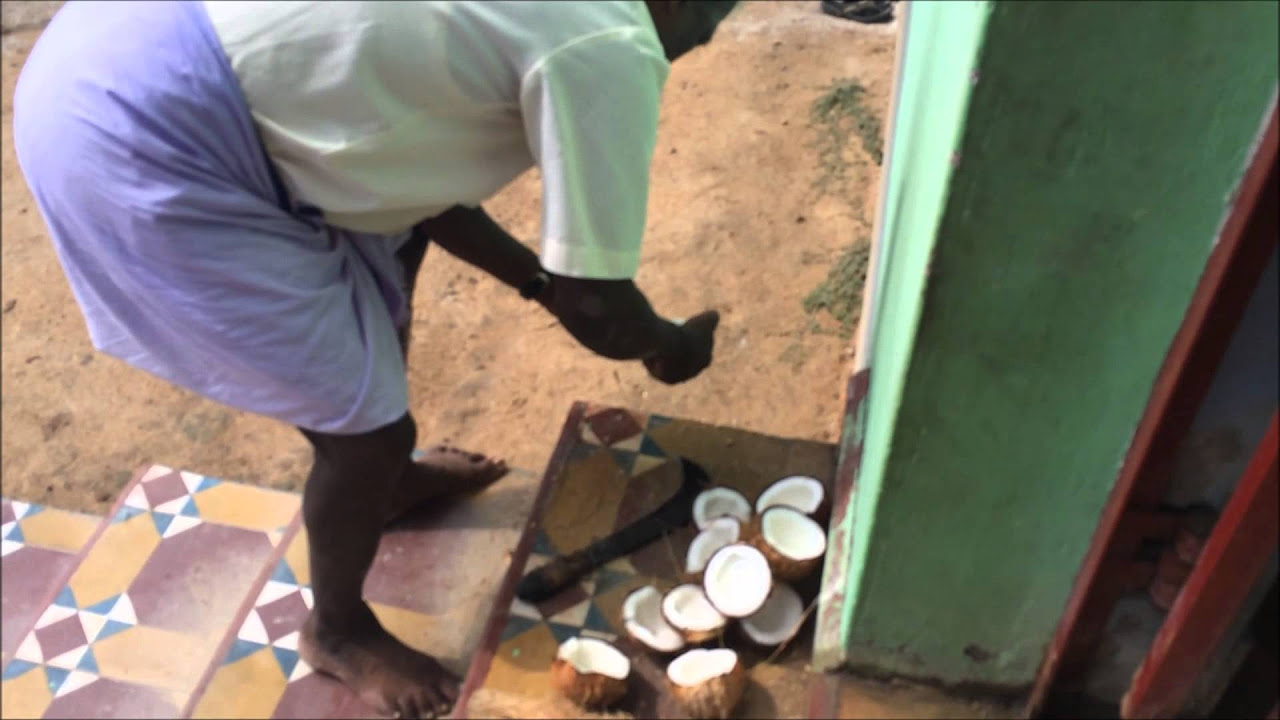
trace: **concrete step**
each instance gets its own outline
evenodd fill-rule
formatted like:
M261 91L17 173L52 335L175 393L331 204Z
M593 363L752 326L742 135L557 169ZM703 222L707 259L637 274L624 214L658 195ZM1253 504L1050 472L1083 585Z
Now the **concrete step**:
M21 639L34 623L53 595L66 581L78 558L101 521L101 517L71 512L0 498L0 592L2 596L0 636L0 664L8 662Z
M663 683L664 662L628 640L621 626L621 604L627 593L645 584L671 587L683 573L683 559L695 529L686 527L625 557L614 560L556 596L534 607L514 598L514 587L524 573L560 555L574 552L651 511L675 491L679 476L642 477L646 471L681 456L703 465L714 483L737 488L751 501L770 483L789 475L810 475L832 486L836 462L836 447L825 443L782 438L624 409L577 404L571 411L547 471L547 481L507 573L467 677L456 717L558 717L570 712L550 687L550 667L559 643L578 634L612 641L632 659L633 675L629 692L619 709L640 718L687 718ZM813 637L811 628L776 653L735 643L752 680L735 717L799 718L829 716L837 701L837 685L808 670ZM818 577L796 588L810 602L817 596Z
M141 717L374 717L374 713L336 681L313 674L297 656L297 632L311 602L299 496L156 466L138 472L106 519L91 519L5 501L5 654L2 689L4 717L136 718ZM479 496L413 519L385 534L364 593L386 626L411 645L433 653L461 673L497 584L494 572L503 570L538 483L533 473L519 471Z

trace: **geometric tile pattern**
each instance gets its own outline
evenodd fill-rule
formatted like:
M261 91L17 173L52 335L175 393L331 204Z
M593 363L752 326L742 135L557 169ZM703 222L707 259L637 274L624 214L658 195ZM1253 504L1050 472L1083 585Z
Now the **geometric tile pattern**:
M51 597L65 582L76 561L76 557L101 523L101 518L0 498L0 540L2 547L0 562L0 612L3 620L0 629L0 663L7 662L19 643L47 605Z
M308 580L306 532L300 529L275 565L234 634L207 685L192 709L192 718L241 717L310 718L373 717L373 711L334 679L314 673L298 655L299 632L314 600ZM440 600L421 590L450 585L450 566L458 566L458 558L447 549L450 542L473 540L475 531L446 533L434 526L430 528L385 532L365 586L365 597L374 613L388 630L412 646L436 653L448 651L432 642L420 642L423 635L442 628L445 635L460 636L458 617L474 623L474 608L455 608L455 616L438 615ZM474 574L464 563L461 572Z
M820 479L830 487L835 468L835 449L831 445L772 437L615 408L586 407L577 428L567 430L557 451L569 458L551 482L541 516L531 525L531 550L521 576L559 555L577 550L648 513L674 492L680 480L676 474L644 474L674 456L686 456L706 468L714 483L735 487L752 501L768 484L788 474L806 474ZM653 662L626 637L621 627L621 604L626 595L644 583L666 589L677 582L693 530L688 527L597 570L589 577L536 607L510 596L492 658L478 684L473 678L468 685L487 693L537 697L548 692L550 663L560 642L577 634L614 641L637 662ZM657 685L635 687L621 708L639 716L666 717L680 714ZM802 676L805 652L796 647L797 652L787 652L788 668L780 663L759 669L759 677ZM779 700L761 696L755 700L777 706Z
M312 672L298 656L298 632L313 602L297 496L154 466L136 475L105 520L3 500L0 527L5 619L0 684L3 717L237 717L371 717L374 713L340 683ZM643 581L668 586L692 533L678 534L611 563L557 597L535 607L514 601L508 589L497 588L501 608L492 606L495 587L490 563L524 527L524 509L507 509L501 492L481 495L418 526L385 532L364 593L380 621L396 636L461 672L472 659L475 637L465 630L500 609L506 622L496 646L481 647L475 655L493 657L483 684L500 690L540 694L546 690L546 670L557 643L576 633L625 642L617 625L622 598ZM715 479L737 487L750 497L785 472L831 477L835 451L828 445L778 439L609 408L587 409L562 455L570 459L550 484L524 569L579 548L638 517L675 490L665 479L629 482L673 456L682 454L703 464ZM633 705L640 715L669 717L664 707Z
M225 654L194 709L192 717L270 717L290 684L311 676L311 670L298 656L298 636L301 626L313 604L310 586L298 579L305 576L305 537L301 529L291 542L291 550L298 547L302 552L292 551L277 560L270 576L260 589L231 640Z
M270 562L281 553L276 547L296 520L301 502L296 496L155 466L142 471L126 489L119 504L75 568L20 641L2 672L6 715L90 717L175 716L181 712L212 660L215 651ZM18 527L30 521L15 512Z

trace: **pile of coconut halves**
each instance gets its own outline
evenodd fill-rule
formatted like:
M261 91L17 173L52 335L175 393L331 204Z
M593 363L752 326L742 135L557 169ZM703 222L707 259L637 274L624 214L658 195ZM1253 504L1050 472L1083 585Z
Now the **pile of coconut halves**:
M699 532L689 546L681 583L665 593L649 584L628 594L622 608L623 626L632 639L662 657L679 654L667 664L666 679L673 696L693 718L727 718L740 701L747 686L747 674L737 651L727 646L729 628L735 624L741 639L765 647L783 646L797 634L808 613L793 584L810 577L820 567L827 540L823 524L829 512L823 484L810 476L789 476L770 485L752 506L738 490L715 486L697 495L692 513ZM631 660L612 644L592 637L574 637L562 643L552 664L551 680L556 689L573 703L588 709L604 709L620 703L628 692ZM715 642L718 648L698 647Z

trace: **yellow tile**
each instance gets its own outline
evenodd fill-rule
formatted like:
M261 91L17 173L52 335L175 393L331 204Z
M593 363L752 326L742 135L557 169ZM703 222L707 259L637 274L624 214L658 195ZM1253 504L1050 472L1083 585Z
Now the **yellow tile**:
M198 636L143 626L136 626L95 643L93 648L101 676L167 690L191 693L216 649L216 640L211 636Z
M838 717L859 719L863 718L908 719L935 719L960 717L977 718L999 718L1012 716L1007 710L994 705L968 701L950 696L934 688L903 683L892 686L845 677L840 681Z
M549 687L548 671L555 654L557 644L554 637L545 625L539 625L501 644L497 650L483 684L484 688L517 694L537 695L546 693Z
M200 516L204 521L261 531L271 531L288 524L300 509L300 496L225 482L193 495Z
M612 532L621 500L627 485L627 477L608 451L602 450L568 465L550 496L540 524L557 550L563 553L575 551Z
M761 662L755 665L750 672L751 683L739 707L738 715L744 717L765 717L799 719L809 718L810 684L816 676L800 668L788 667L777 664Z
M708 471L714 483L733 487L744 493L753 502L760 492L772 482L782 477L791 453L790 441L754 433L677 420L649 431L649 438L671 456L684 456L696 461Z
M636 457L634 465L632 469L632 477L636 477L666 462L666 458L657 457L648 455L641 454Z
M595 596L593 602L612 627L615 633L622 631L621 612L626 596L636 589L648 584L654 584L659 590L664 592L674 586L674 582L667 579L652 579L636 575L626 579L606 591Z
M0 715L4 718L40 718L53 698L48 688L45 674L41 668L34 668L16 678L3 682L0 686Z
M21 521L21 528L26 544L69 553L76 553L82 549L101 522L101 518L54 509L47 509Z
M284 558L299 584L310 584L310 577L308 555L308 544L305 529L300 528L287 549Z
M192 718L269 718L285 689L287 681L271 649L264 648L231 664L220 667L211 680L203 696L197 704L192 714Z
M478 632L460 631L461 627L479 631L483 627L484 617L478 617L474 606L464 606L440 615L428 615L392 606L370 602L370 607L384 627L393 635L411 647L431 655L453 672L465 673L479 638Z
M69 584L80 607L87 607L125 591L159 543L160 539L151 516L145 513L108 527L74 573Z
M834 476L838 455L838 449L832 444L797 440L792 442L785 472L790 475L808 475L829 482Z

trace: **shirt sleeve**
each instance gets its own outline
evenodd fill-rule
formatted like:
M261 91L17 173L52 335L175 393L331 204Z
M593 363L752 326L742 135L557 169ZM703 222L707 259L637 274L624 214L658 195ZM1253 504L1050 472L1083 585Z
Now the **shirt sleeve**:
M531 68L522 81L521 104L529 147L541 170L543 183L542 264L551 273L585 279L631 279L638 269L647 208L650 165L656 141L660 96L670 67L659 46L639 28L616 28L577 40L552 52Z

